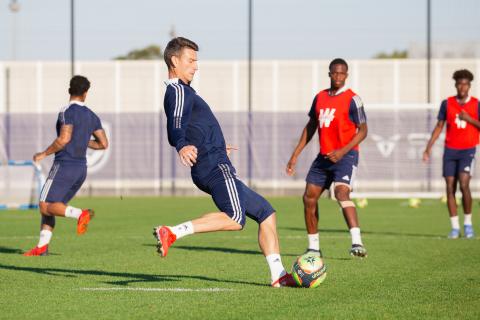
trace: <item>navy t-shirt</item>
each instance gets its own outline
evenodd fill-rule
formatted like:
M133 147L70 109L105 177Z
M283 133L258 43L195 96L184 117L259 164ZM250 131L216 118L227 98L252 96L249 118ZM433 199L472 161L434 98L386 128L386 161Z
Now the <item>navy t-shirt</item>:
M94 131L102 129L101 121L96 114L82 103L78 102L72 102L69 106L65 107L58 115L56 126L57 136L61 135L60 134L61 125L72 125L73 129L70 142L61 150L55 154L55 161L68 162L78 164L86 164L86 154L89 142Z
M167 118L167 125L168 139L169 143L179 151L185 146L189 145L193 145L198 149L197 162L191 169L192 178L202 178L206 176L214 169L218 169L219 164L231 164L226 152L226 145L220 125L209 106L195 91L189 84L177 79L172 79L166 82L167 86L164 101L164 107Z

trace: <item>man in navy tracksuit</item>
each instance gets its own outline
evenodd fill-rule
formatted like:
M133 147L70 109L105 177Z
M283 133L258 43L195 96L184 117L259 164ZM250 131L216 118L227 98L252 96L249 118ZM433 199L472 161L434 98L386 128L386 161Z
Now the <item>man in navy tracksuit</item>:
M54 153L55 159L47 179L41 191L39 205L41 216L41 226L40 237L38 245L23 255L28 256L42 256L48 254L48 247L55 224L55 216L74 218L77 222L77 234L82 235L87 231L87 227L93 215L93 210L76 208L68 205L69 201L74 197L86 178L87 172L86 153L88 148L101 150L108 148L108 140L102 127L100 118L84 104L90 85L89 80L82 76L74 76L71 80L69 89L70 99L69 104L61 109L58 115L56 126L57 137L47 149L34 155L33 160L37 162Z
M276 217L274 209L264 198L249 188L237 178L234 168L228 158L228 154L232 148L226 145L220 125L208 105L195 91L190 85L197 70L197 55L198 47L193 41L180 37L171 39L165 50L164 57L169 70L169 78L164 100L164 106L167 119L167 126L169 143L176 148L181 162L186 166L191 167L192 180L199 189L211 195L219 211L206 214L196 219L174 226L159 226L154 229L154 234L158 241L158 251L162 257L166 256L169 248L177 239L195 233L218 231L233 231L242 229L247 216L259 223L259 244L271 270L272 286L276 287L293 285L293 279L284 269L279 252L278 238L276 228Z

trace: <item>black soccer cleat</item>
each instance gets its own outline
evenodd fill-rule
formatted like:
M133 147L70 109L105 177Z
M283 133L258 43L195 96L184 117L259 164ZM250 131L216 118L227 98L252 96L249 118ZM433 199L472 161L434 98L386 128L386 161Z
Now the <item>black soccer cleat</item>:
M323 254L321 250L311 249L312 248L307 248L307 249L304 254L304 255L307 254L317 255L321 257L322 258L323 258Z
M367 251L365 247L363 245L359 244L353 244L350 250L350 255L356 257L362 258L367 257Z

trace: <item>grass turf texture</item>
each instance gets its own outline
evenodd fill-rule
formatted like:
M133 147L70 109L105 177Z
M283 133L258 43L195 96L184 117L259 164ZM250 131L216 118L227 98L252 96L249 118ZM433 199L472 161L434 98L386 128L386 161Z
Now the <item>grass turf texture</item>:
M193 319L299 319L303 318L408 319L480 319L480 244L478 235L474 240L447 240L449 225L445 205L436 200L424 200L418 209L409 208L406 200L371 200L365 209L359 209L364 241L370 255L364 261L349 257L350 238L336 203L324 198L320 202L320 237L328 274L325 282L315 289L289 288L274 289L269 287L269 272L264 258L259 252L256 238L257 226L251 219L243 231L203 234L184 238L175 243L166 259L162 259L155 253L155 241L151 234L152 227L158 224L175 224L215 209L209 198L81 198L71 203L78 207L94 207L97 214L85 236L75 236L75 220L58 218L48 257L24 257L20 254L37 244L39 216L35 211L0 211L0 319L99 319ZM283 261L288 269L296 257L306 249L306 238L300 197L270 199L278 212L278 223ZM474 205L476 232L480 234L478 206Z

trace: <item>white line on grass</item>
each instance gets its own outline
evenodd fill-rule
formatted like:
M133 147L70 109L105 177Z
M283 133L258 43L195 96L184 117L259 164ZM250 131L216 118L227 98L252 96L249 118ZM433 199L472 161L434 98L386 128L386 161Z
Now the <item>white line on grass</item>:
M0 236L0 240L4 240L3 239L7 240L24 239L38 239L38 235L34 236L33 235L31 236Z
M448 239L447 236L442 236L414 234L405 234L397 233L399 234L391 233L393 234L383 233L385 234L380 233L376 234L373 232L368 231L362 235L363 237L374 238L406 238L419 239L432 240L451 241L451 239ZM344 235L321 235L322 238L327 239L349 239L349 235L346 231ZM305 235L286 235L278 237L281 239L295 239L305 239ZM256 236L244 235L237 235L232 237L235 239L256 239ZM471 241L480 240L479 236L469 239L462 238L465 241Z
M134 291L157 292L216 292L233 291L233 289L223 288L203 288L199 289L189 288L152 288L130 287L98 287L96 288L80 288L80 290L85 291Z

